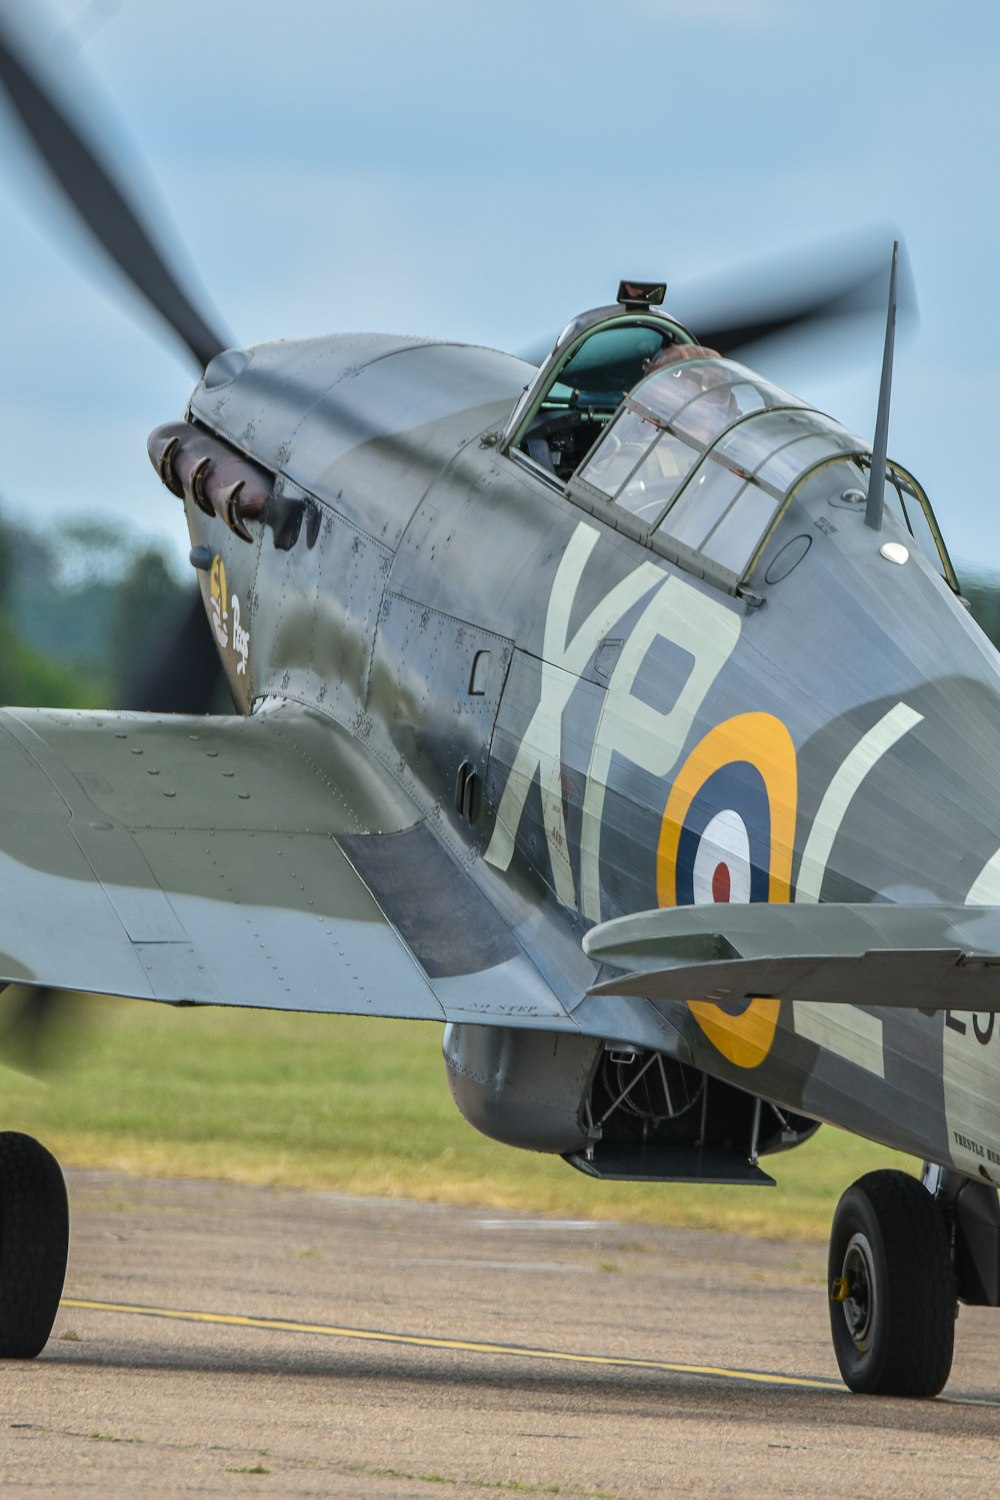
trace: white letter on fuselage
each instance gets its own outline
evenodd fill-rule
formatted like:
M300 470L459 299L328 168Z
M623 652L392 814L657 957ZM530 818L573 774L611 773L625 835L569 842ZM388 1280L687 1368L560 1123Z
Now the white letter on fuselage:
M616 753L655 777L665 779L676 765L697 712L739 638L742 623L734 608L702 593L679 578L670 575L665 586L649 604L624 645L607 690L595 736L585 793L581 839L581 904L584 914L598 923L602 920L600 893L600 843L605 798L612 757ZM671 708L664 714L633 694L632 689L647 654L657 637L662 637L693 658L691 669Z
M563 555L552 586L545 622L539 703L522 738L499 805L494 831L484 857L500 869L508 869L528 793L537 774L540 778L545 831L557 897L567 906L575 906L575 889L566 836L561 780L562 715L583 670L610 629L650 590L663 585L667 576L652 563L643 563L610 591L569 640L570 617L582 575L601 533L582 521L574 532Z

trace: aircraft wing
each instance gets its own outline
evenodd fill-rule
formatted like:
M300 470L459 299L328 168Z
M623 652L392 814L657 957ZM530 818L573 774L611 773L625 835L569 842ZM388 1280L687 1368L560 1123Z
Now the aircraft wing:
M593 986L590 994L641 997L651 1000L702 1000L725 1004L753 996L772 996L793 1001L976 1011L1000 1011L1000 907L980 906L805 904L756 903L744 905L710 904L653 910L613 920L592 929L583 941L590 958L624 971Z
M28 709L0 709L0 981L166 1001L431 1019L500 1020L516 1015L520 1025L572 1026L566 1012L515 941L510 930L401 789L344 730L304 708L288 704L247 718L204 718Z

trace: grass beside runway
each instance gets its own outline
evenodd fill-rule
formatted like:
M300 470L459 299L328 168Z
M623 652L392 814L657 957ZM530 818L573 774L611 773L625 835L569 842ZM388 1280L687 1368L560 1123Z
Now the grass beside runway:
M200 1177L522 1209L538 1213L749 1232L765 1236L824 1238L840 1191L863 1172L882 1165L913 1166L912 1160L825 1127L803 1147L764 1161L780 1185L775 1189L604 1183L586 1178L558 1160L494 1145L465 1124L451 1101L440 1053L440 1026L423 1023L163 1007L102 999L80 1000L81 1024L66 1027L67 1059L43 1083L0 1068L0 1128L25 1130L45 1141L65 1165L117 1168L150 1175Z

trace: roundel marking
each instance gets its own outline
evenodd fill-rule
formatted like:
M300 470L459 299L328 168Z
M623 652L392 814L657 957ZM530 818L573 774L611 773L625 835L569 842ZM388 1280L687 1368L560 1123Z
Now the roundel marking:
M776 1029L781 1003L779 999L768 997L755 997L747 1000L723 1004L693 1000L688 1002L691 1013L700 1028L720 1053L736 1066L747 1069L758 1067L770 1053Z
M756 712L733 717L712 729L691 752L675 778L663 816L657 852L657 892L660 906L789 900L797 798L797 772L794 746L786 727L772 715ZM766 996L722 1004L690 1000L689 1010L708 1039L734 1066L756 1068L771 1052L781 1001Z

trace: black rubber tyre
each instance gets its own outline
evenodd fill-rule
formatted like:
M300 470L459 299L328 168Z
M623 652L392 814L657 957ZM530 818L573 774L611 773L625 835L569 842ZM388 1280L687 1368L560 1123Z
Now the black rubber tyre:
M42 1350L51 1332L64 1283L68 1246L68 1205L64 1180L56 1159L35 1139L20 1133L0 1132L0 1358L33 1358Z
M944 1218L936 1202L918 1180L898 1171L877 1171L864 1176L844 1193L835 1212L830 1241L828 1284L833 1344L843 1379L852 1392L915 1397L934 1397L946 1384L952 1363L957 1299L950 1244Z

